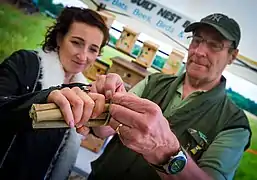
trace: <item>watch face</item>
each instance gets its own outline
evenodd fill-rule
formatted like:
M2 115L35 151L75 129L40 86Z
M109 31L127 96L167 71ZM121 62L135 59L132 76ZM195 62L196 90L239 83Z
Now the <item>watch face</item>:
M170 173L172 173L172 174L180 172L184 167L186 163L186 159L183 157L177 157L173 159L169 164L168 168Z

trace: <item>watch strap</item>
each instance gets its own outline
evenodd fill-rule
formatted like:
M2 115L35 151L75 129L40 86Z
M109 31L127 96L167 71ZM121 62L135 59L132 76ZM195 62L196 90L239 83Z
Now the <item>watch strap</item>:
M150 163L151 166L156 170L163 173L168 174L164 168L163 165L157 165Z
M166 163L162 164L163 165L158 165L150 163L150 164L154 169L158 171L166 174L170 174L171 173L167 172L165 168L163 167L168 164L170 160L172 158L169 158L168 162L167 160ZM173 157L174 157L179 154L180 151L181 153L181 150L186 157L186 153L182 146L181 145L176 155L170 157Z

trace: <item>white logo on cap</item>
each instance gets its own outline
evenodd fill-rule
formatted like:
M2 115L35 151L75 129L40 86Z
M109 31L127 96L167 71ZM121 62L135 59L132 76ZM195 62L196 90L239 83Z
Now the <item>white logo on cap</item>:
M213 21L219 22L220 20L223 16L219 14L215 14L211 15L208 19L209 19Z

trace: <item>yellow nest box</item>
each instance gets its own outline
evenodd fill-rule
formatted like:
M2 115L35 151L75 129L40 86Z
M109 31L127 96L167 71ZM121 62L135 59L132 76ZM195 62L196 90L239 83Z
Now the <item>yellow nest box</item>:
M155 57L159 47L160 46L150 41L146 41L144 42L143 43L143 47L142 47L140 52L137 58L136 57L136 62L141 65L147 68L148 67L150 67Z
M131 53L132 48L133 48L136 41L139 35L140 34L127 26L122 28L124 29L123 30L120 37L117 41L116 46L117 49L129 54Z
M166 74L169 74L176 75L180 69L183 64L182 62L185 56L186 55L182 52L178 50L174 49L173 49L170 55L163 68L162 67L162 72Z

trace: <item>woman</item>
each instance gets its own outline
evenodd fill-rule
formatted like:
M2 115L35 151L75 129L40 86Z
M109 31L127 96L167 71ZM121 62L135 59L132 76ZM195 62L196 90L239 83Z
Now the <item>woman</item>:
M88 131L83 125L89 118L98 116L103 110L105 100L104 96L92 93L86 94L82 89L71 83L86 83L87 81L81 72L90 67L96 59L109 38L108 28L99 14L89 9L83 9L72 7L67 7L62 12L53 26L49 28L46 34L42 49L36 51L20 50L15 52L0 65L0 114L2 124L0 156L1 164L1 176L8 176L8 179L64 179L68 177L70 169L75 162L80 142L79 144L77 135L73 128L74 127L82 134L86 135ZM72 128L68 129L62 128L33 130L31 120L28 114L30 108L33 103L47 103L50 102L55 103L60 109L66 122ZM69 86L63 84L70 84Z

